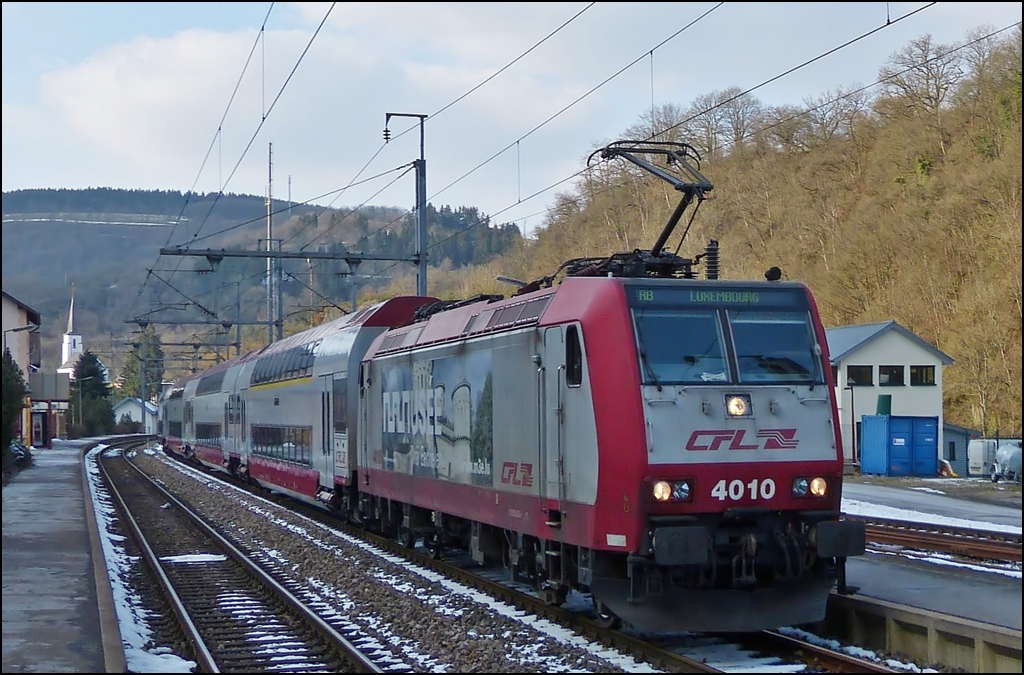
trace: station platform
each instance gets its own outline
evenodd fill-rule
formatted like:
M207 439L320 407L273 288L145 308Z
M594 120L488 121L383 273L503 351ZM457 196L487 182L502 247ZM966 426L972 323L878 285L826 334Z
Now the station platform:
M978 572L964 567L950 566L908 560L902 557L870 554L848 559L847 584L860 588L854 597L869 597L1017 630L1022 630L1021 596L1022 579L989 572Z
M1018 630L1022 629L1020 598L1022 590L1019 565L1015 576L975 570L965 565L930 555L930 561L909 559L901 556L870 553L848 561L848 584L860 587L858 595L906 605ZM1022 513L1019 505L984 503L943 494L940 489L925 490L846 481L843 487L844 511L848 511L848 499L861 503L857 511L863 515L898 518L906 514L906 519L940 523L946 522L983 529L1006 531L1021 527ZM935 481L935 488L941 488L943 482Z
M53 449L34 449L34 465L15 476L2 492L2 578L3 596L2 671L47 673L126 672L117 620L89 497L84 483L82 453L91 444L85 441L53 442Z

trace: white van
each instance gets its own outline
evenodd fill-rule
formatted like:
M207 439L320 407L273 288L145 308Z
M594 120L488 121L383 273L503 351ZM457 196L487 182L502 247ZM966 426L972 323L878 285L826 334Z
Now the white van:
M969 441L967 450L968 466L968 475L972 477L983 476L989 476L990 470L995 461L995 455L997 447L997 441L994 439L975 439Z

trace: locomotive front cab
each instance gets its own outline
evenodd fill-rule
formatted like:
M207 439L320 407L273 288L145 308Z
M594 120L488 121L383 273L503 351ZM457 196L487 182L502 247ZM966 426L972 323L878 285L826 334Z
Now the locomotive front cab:
M619 617L652 625L662 616L666 628L733 631L757 630L767 626L805 623L823 619L827 596L845 557L864 554L864 526L840 519L842 455L824 337L807 289L801 284L647 279L623 280L637 351L648 471L640 495L646 510L646 529L620 580L595 579L591 587Z

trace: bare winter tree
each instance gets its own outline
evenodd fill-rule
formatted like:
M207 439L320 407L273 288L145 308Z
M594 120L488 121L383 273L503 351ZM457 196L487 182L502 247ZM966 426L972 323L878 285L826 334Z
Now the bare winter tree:
M681 123L686 117L686 111L679 105L672 103L668 103L641 113L639 121L628 128L625 137L630 139L641 140L653 140L661 142L690 142Z
M764 115L764 110L760 101L750 93L743 94L738 87L731 87L715 95L723 112L725 127L724 133L726 142L731 145L731 153L741 153L754 129L762 122Z
M722 98L719 91L697 96L687 110L687 117L682 126L694 145L705 159L712 161L723 156L723 145L728 136L728 126L725 109L720 105Z
M809 121L806 114L806 110L797 106L785 105L769 108L764 115L764 120L759 136L769 138L768 146L778 151L786 153L802 152L810 149L811 134Z
M900 51L892 54L879 72L884 97L902 103L895 107L906 115L936 118L947 103L963 75L960 52L954 50L954 46L935 43L929 34L912 41Z
M811 142L815 144L826 143L836 138L852 138L857 123L867 117L870 111L870 98L860 85L855 85L847 89L837 88L814 97L804 99L804 103L807 108L806 122Z

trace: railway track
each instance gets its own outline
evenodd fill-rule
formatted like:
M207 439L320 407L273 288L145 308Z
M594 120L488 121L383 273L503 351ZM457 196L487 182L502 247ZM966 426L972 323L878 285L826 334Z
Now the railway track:
M876 544L897 545L906 548L921 549L977 559L1020 563L1022 559L1022 536L1018 534L954 527L941 525L856 516L847 516L847 518L860 520L865 523L868 541Z
M201 672L384 672L388 664L380 664L353 643L361 637L355 634L344 635L345 628L319 616L317 608L308 606L287 584L270 575L224 537L205 524L204 520L132 465L120 454L103 453L99 462L101 474L119 515L170 605ZM131 443L120 442L119 448L131 447Z
M437 558L422 548L411 548L398 542L343 523L323 511L281 496L251 487L239 481L229 481L257 496L280 504L293 511L367 542L389 554L401 557L532 614L563 626L594 641L670 672L706 673L727 672L731 664L716 657L724 647L744 658L753 658L778 667L781 661L789 672L797 672L802 664L810 672L897 672L872 660L862 659L790 636L769 632L740 636L653 636L632 634L604 626L595 613L548 605L526 585L508 582L507 571L484 570L473 569L466 555L466 560ZM229 480L224 474L214 473L192 463L185 463L188 467L221 480Z

